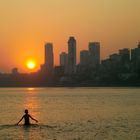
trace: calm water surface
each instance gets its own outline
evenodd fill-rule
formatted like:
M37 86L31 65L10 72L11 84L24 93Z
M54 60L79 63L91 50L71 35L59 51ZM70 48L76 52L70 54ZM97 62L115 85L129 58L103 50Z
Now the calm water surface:
M0 140L140 140L140 88L0 88ZM29 109L29 113L40 122L33 125L29 127L24 127L22 122L20 126L15 125L19 120L22 116L25 108Z

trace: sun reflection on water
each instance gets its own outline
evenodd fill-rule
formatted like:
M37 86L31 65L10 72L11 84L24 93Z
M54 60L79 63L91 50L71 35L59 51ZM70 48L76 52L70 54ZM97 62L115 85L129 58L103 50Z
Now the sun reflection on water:
M24 109L28 109L29 110L29 114L33 117L37 119L39 118L40 114L40 103L37 92L36 92L35 88L27 88L26 93L28 94L25 94L24 102L23 105Z
M34 88L27 88L28 91L34 91L36 89Z

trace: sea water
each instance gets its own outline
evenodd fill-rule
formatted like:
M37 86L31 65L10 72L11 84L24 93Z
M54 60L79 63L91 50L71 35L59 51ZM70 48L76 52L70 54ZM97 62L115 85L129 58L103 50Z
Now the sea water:
M140 88L0 88L0 140L140 140ZM16 124L20 119L23 115L25 109L28 109L31 116L39 121L38 123L31 121L33 125L29 126L24 126L22 121L18 127Z

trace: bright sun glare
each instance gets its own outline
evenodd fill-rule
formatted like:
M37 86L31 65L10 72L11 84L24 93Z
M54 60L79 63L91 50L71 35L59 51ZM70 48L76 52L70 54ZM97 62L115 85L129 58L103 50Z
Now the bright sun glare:
M29 69L33 69L37 66L36 65L34 61L28 61L27 64L27 68Z

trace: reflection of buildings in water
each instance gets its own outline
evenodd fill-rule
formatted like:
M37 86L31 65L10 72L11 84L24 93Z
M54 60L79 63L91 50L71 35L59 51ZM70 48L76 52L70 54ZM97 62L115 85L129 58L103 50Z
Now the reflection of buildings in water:
M35 88L27 88L26 92L23 107L24 105L24 109L28 109L29 110L29 114L32 114L30 115L37 119L39 118L40 114L40 104L38 96L38 94Z

